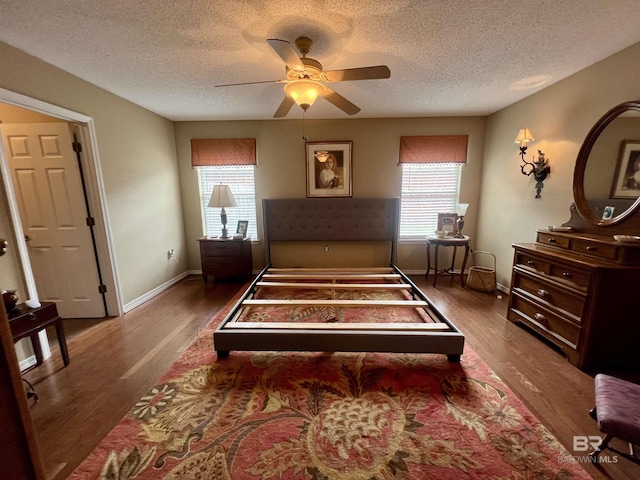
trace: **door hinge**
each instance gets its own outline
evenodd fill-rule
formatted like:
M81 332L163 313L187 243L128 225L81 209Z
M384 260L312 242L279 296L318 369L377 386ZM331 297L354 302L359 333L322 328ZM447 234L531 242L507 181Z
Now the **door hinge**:
M103 285L99 285L98 290L99 288L99 293L101 293L102 294L107 292L107 288L106 285L102 284Z
M87 216L86 221L87 226L91 226L89 227L95 226L95 219L92 217L88 217Z
M73 144L72 145L74 152L79 153L83 152L82 151L82 146L80 142L75 141L71 143Z

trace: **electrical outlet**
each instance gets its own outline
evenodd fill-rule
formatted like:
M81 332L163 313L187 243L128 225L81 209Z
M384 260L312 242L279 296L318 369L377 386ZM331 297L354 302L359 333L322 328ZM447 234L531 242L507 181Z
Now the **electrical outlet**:
M324 246L324 251L327 252L329 252L329 246L327 245Z
M173 258L175 254L175 253L174 249L169 249L167 253L167 256L169 260Z

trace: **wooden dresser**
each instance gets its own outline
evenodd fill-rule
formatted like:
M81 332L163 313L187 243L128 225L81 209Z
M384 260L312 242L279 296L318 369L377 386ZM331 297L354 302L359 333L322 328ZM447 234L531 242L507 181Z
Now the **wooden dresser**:
M247 238L238 240L226 239L208 238L204 237L199 239L203 281L207 282L208 275L217 278L224 278L240 276L251 275L252 271L252 263L251 240Z
M539 230L535 243L513 245L515 251L507 317L513 322L527 326L559 347L567 356L570 362L585 371L599 371L607 368L640 369L640 243L618 243L610 236L558 232Z

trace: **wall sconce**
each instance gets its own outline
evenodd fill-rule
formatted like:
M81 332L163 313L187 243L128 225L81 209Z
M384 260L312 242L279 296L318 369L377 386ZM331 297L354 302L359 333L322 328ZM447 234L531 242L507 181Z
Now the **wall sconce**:
M543 183L550 171L550 167L544 153L540 150L538 150L538 157L531 162L527 162L525 158L527 147L527 143L534 141L531 131L527 128L520 130L515 142L515 143L520 145L520 155L523 163L521 166L521 173L524 175L529 176L533 174L536 181L536 193L535 198L541 198L540 194L543 187Z

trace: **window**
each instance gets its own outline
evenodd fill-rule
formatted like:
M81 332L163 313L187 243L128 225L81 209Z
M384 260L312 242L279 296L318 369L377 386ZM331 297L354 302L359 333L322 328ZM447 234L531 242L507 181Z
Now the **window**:
M248 220L247 236L251 236L252 240L257 240L256 203L255 198L254 165L230 165L232 166L202 167L197 168L199 174L201 203L205 232L205 236L220 236L222 232L222 227L219 208L207 207L214 185L220 183L229 185L236 201L238 207L229 207L225 209L228 218L227 225L229 235L235 234L238 220Z
M457 204L461 163L407 163L402 165L402 179L400 225L400 239L422 239L427 235L433 233L437 228L437 213L454 213Z

